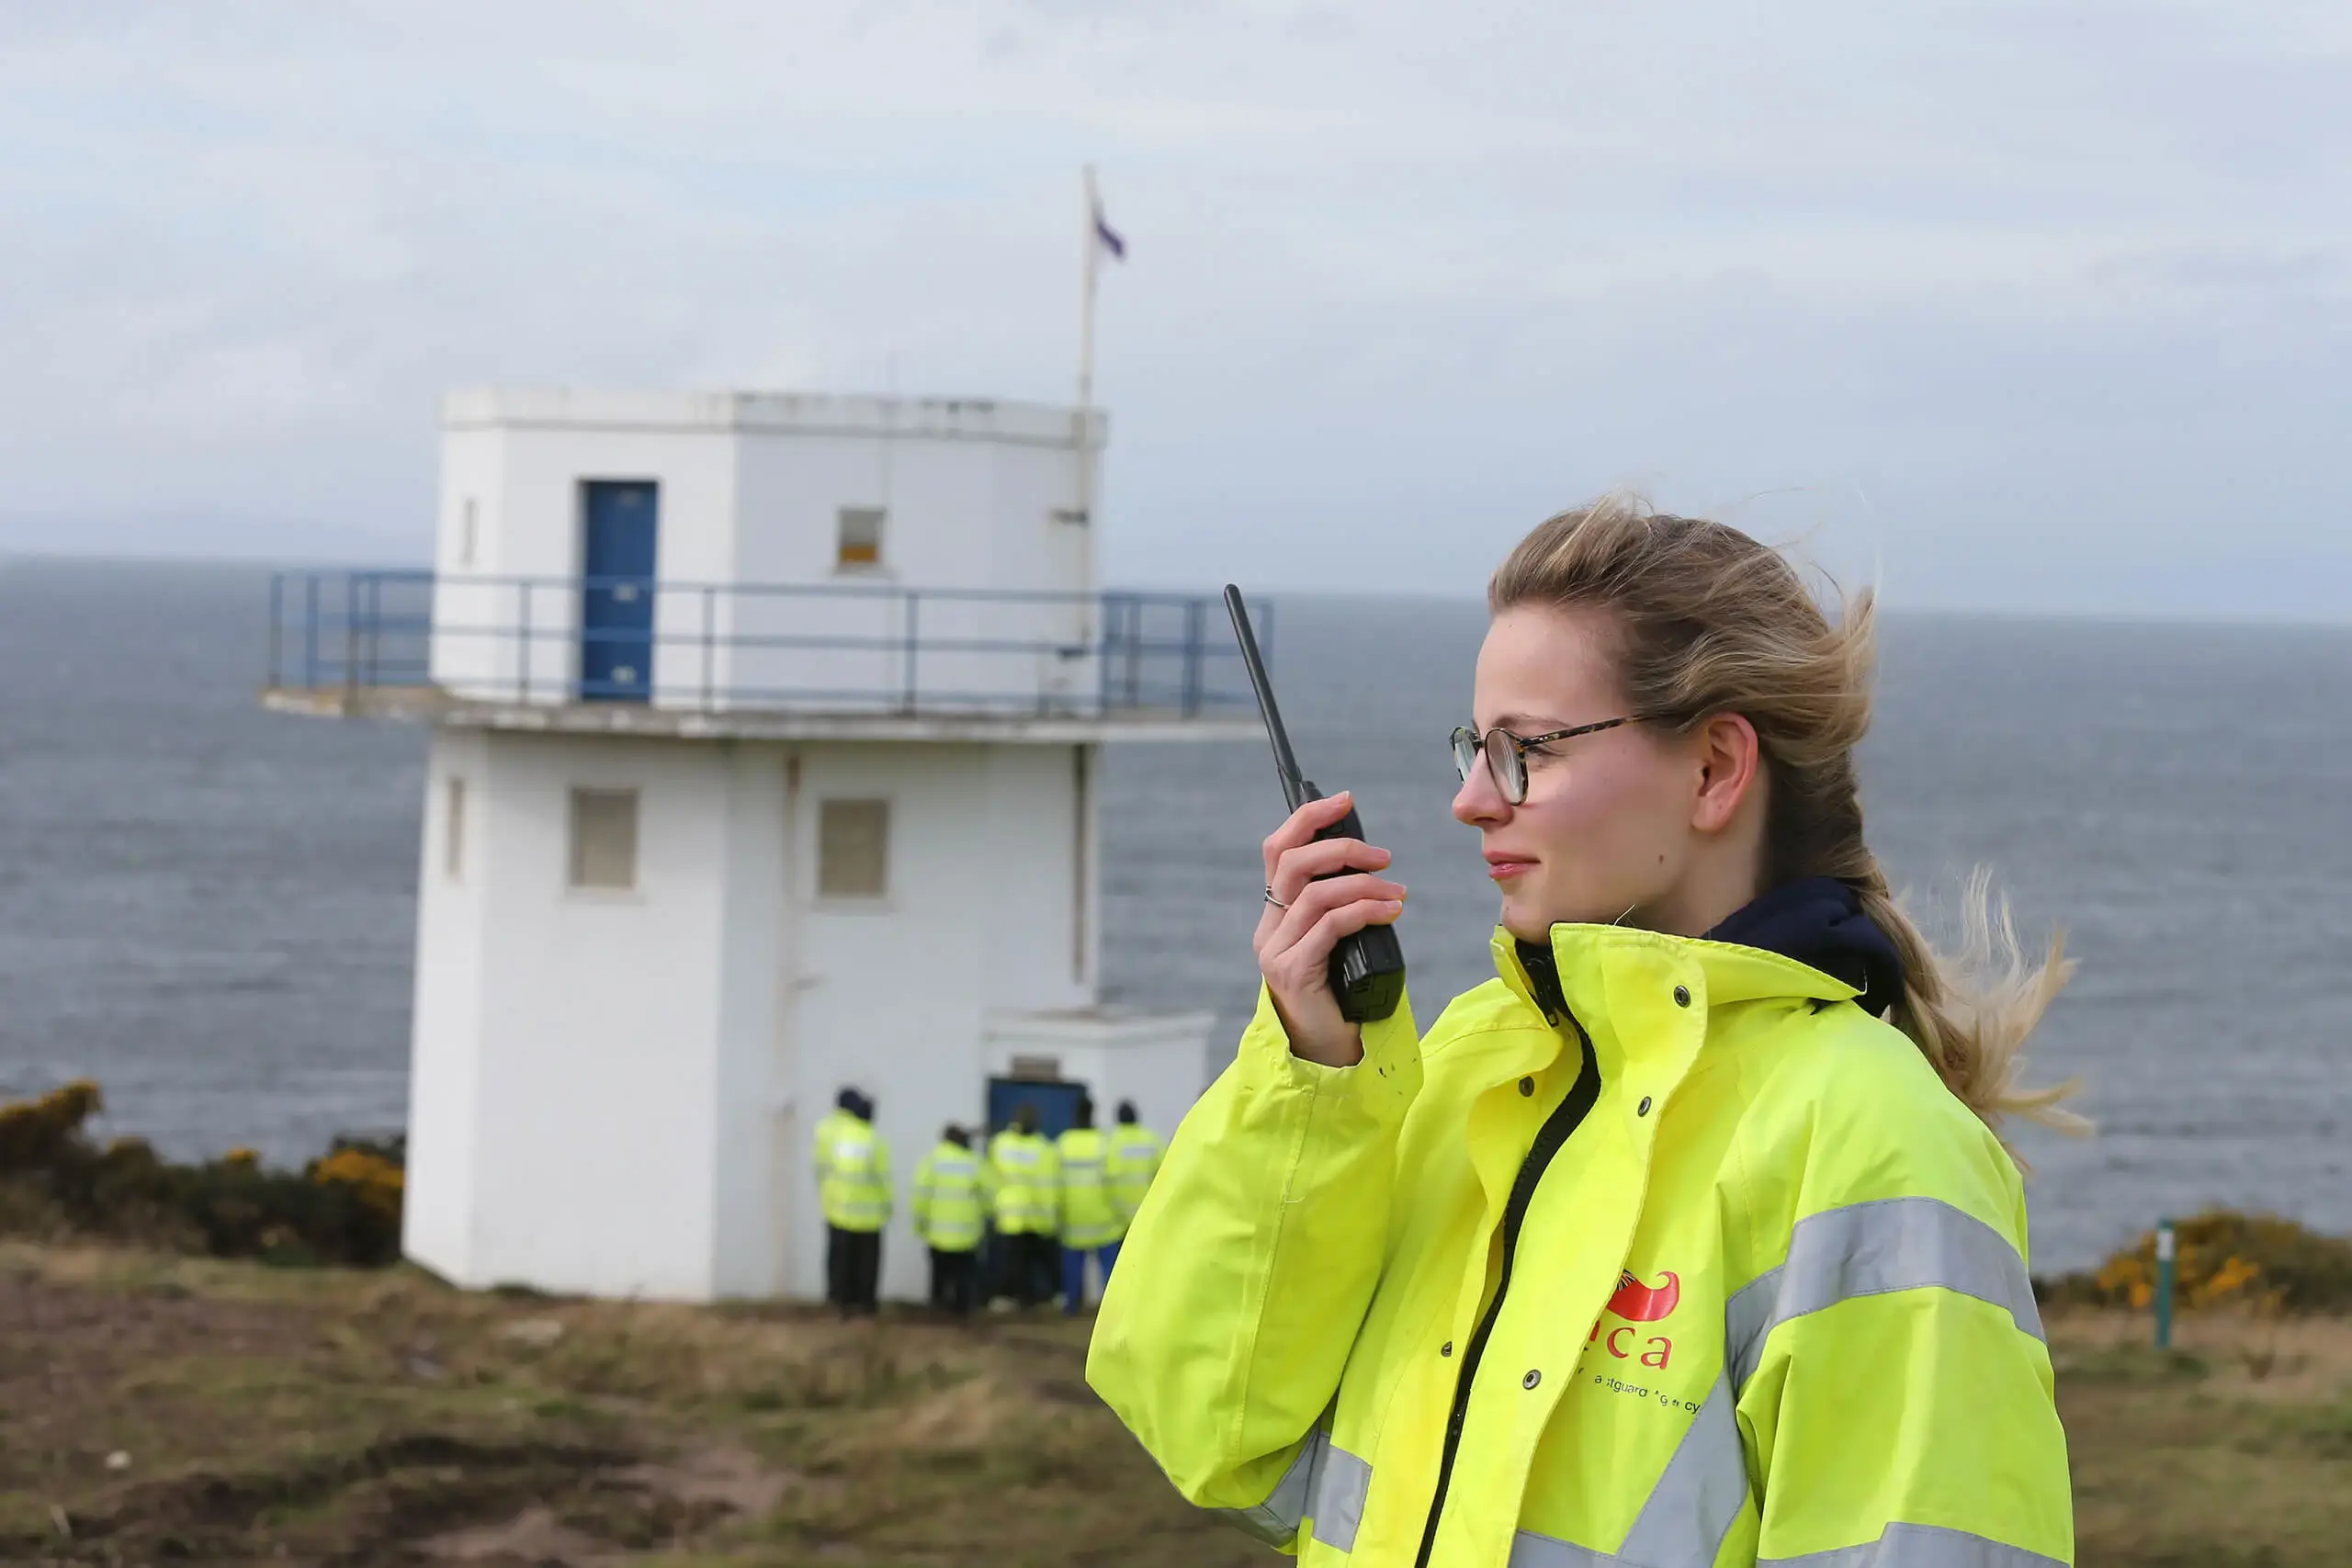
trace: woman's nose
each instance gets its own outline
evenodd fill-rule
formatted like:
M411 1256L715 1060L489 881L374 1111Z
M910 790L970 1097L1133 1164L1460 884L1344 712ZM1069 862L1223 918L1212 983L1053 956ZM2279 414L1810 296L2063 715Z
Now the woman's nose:
M1483 828L1507 820L1511 809L1495 783L1490 766L1482 756L1473 766L1453 798L1452 810L1454 817L1466 825Z

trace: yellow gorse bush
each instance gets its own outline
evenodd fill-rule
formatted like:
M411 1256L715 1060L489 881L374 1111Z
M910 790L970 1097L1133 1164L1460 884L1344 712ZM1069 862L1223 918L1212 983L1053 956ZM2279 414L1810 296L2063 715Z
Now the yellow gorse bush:
M328 1153L299 1172L271 1168L250 1147L237 1147L216 1158L186 1164L165 1161L143 1138L117 1137L99 1147L85 1124L104 1105L97 1084L79 1079L30 1100L0 1105L0 1223L15 1233L110 1237L230 1258L259 1258L280 1263L386 1264L398 1258L404 1190L401 1142L338 1138Z
M2263 1312L2339 1311L2352 1305L2352 1242L2315 1233L2294 1222L2273 1216L2210 1210L2176 1224L2175 1292L2184 1308L2245 1307ZM2153 1304L2156 1282L2155 1232L2147 1232L2087 1274L2071 1275L2044 1288L2055 1299L2143 1310Z
M2111 1301L2136 1308L2144 1308L2152 1303L2154 1292L2152 1266L2144 1262L2136 1252L2116 1254L2104 1263L2094 1277L2098 1290Z
M0 1170L30 1170L42 1168L79 1135L85 1121L103 1109L103 1096L97 1083L78 1078L33 1100L0 1105Z
M397 1220L404 1197L404 1172L401 1168L371 1152L348 1146L337 1149L313 1165L310 1172L311 1180L323 1184L345 1183L355 1189L359 1201L379 1213Z
M2208 1276L2188 1289L2188 1296L2191 1305L2205 1306L2233 1300L2254 1302L2259 1304L2275 1304L2268 1302L2268 1293L2259 1289L2262 1275L2259 1267L2233 1254L2227 1258Z

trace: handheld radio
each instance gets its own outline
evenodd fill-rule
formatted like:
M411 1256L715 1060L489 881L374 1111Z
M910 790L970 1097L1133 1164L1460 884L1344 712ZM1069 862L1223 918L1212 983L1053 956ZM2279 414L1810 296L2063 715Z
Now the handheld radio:
M1393 1014L1403 992L1406 965L1398 939L1390 925L1373 925L1340 938L1329 959L1329 982L1344 1019L1353 1023L1383 1020ZM1288 807L1295 812L1305 802L1323 798L1322 793L1301 774L1280 715L1240 591L1229 583L1223 592L1250 682L1267 729ZM1343 818L1315 834L1315 840L1363 838L1363 829L1352 806ZM1340 870L1315 880L1352 874Z

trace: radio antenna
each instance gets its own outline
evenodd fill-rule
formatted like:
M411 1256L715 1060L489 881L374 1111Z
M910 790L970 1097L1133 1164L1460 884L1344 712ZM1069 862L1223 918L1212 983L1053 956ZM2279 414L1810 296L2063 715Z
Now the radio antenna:
M1224 590L1224 600L1230 614L1247 671L1270 738L1288 807L1294 810L1309 799L1320 798L1320 795L1301 774L1266 671L1243 596L1238 586L1228 583Z

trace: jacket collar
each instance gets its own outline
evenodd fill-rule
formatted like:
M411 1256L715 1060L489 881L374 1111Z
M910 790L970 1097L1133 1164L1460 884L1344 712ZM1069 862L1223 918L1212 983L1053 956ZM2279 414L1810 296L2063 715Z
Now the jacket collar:
M1548 955L1541 944L1523 944L1499 928L1490 942L1500 978L1518 999L1553 1026L1540 1052L1507 1048L1495 1070L1520 1073L1547 1066L1569 1037L1569 1019L1593 1043L1604 1084L1637 1081L1643 1093L1668 1093L1692 1064L1705 1036L1710 1009L1754 1000L1839 1001L1857 996L1857 987L1787 956L1748 946L1614 926L1563 923L1551 929Z
M1645 1148L1658 1122L1648 1118L1653 1106L1668 1104L1713 1036L1710 1011L1718 1006L1783 998L1790 1007L1851 998L1857 987L1792 957L1757 947L1610 926L1564 924L1552 927L1547 943L1521 944L1506 931L1496 931L1491 948L1504 987L1547 1028L1506 1028L1476 1033L1463 1068L1487 1080L1472 1114L1474 1160L1491 1205L1500 1205L1510 1182L1510 1163L1491 1151L1521 1145L1500 1134L1523 1100L1504 1087L1510 1080L1577 1060L1579 1034L1598 1074L1603 1125L1616 1126L1633 1148ZM1490 1136L1480 1137L1481 1117Z
M1815 877L1790 883L1758 897L1700 938L1686 938L1622 927L1563 922L1551 928L1549 943L1523 942L1498 926L1490 942L1498 976L1519 998L1556 1022L1563 1012L1590 1010L1577 1001L1593 972L1638 953L1676 965L1695 965L1705 983L1705 998L1714 1004L1777 997L1813 1000L1859 1000L1872 1012L1882 1012L1900 996L1903 981L1900 958L1890 938L1865 914L1852 887L1832 877Z
M1856 890L1838 879L1824 876L1791 882L1762 895L1705 934L1708 941L1780 953L1853 987L1857 1002L1872 1014L1883 1015L1902 997L1904 979L1900 955L1891 937L1863 911Z
M1600 1010L1598 984L1608 972L1637 964L1698 978L1703 984L1702 999L1711 1006L1772 998L1826 1001L1849 1000L1862 994L1859 987L1803 962L1770 951L1708 938L1689 938L1620 927L1564 923L1552 928L1549 948L1520 942L1498 926L1489 942L1499 977L1522 1002L1557 1022L1563 1010L1580 1014Z

